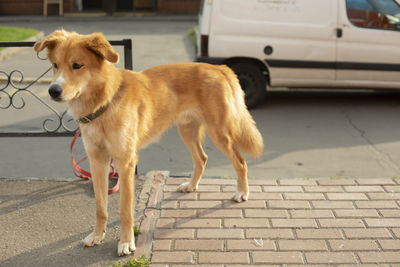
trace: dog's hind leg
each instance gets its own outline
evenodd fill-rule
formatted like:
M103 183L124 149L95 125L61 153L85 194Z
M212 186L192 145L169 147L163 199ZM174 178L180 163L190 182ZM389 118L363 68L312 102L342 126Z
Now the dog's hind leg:
M83 240L84 246L92 246L100 244L104 238L105 234L108 215L107 211L108 197L108 172L109 168L110 158L107 153L103 150L93 146L88 145L87 150L89 157L91 173L92 173L92 178L96 201L96 223L94 231Z
M198 187L200 180L204 172L205 167L208 158L203 149L201 145L204 133L204 130L201 122L196 119L194 119L188 123L178 124L179 133L190 152L191 152L194 165L194 171L193 176L191 180L180 185L177 190L184 192L191 192L195 191Z
M237 190L232 199L237 202L248 201L249 192L247 176L247 166L245 158L241 155L232 137L228 134L230 131L222 127L218 129L214 129L208 133L210 137L213 141L216 146L228 157L236 171L238 178L237 186Z

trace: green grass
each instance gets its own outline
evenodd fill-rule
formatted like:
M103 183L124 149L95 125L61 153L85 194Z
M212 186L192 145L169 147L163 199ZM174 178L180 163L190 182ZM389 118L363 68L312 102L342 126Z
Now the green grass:
M145 255L142 255L139 259L132 258L127 261L123 262L116 262L110 263L110 267L149 267L150 263L150 260L145 257Z
M198 27L196 26L192 28L187 34L188 37L192 45L196 46L197 44L197 37L196 32L198 31Z
M141 234L140 228L138 226L134 226L134 234L136 238L139 234Z
M0 26L0 41L22 41L37 34L39 32L37 31L38 30L13 27L6 27Z
M132 258L126 261L111 262L109 265L111 267L149 267L150 263L150 260L145 257L145 255L142 255L139 259ZM138 226L134 226L134 234L136 238L139 234L141 234L140 229Z

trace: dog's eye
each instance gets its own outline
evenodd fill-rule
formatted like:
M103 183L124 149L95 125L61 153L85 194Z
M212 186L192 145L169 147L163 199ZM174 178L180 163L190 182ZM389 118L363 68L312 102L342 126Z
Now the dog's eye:
M53 66L56 70L58 67L56 63L53 63Z
M76 70L80 69L83 65L77 63L73 63L72 68Z

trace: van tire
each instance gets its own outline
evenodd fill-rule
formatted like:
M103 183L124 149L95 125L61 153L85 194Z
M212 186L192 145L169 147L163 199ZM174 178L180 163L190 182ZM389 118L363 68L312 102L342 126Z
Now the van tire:
M266 95L266 80L262 70L254 64L246 62L238 62L231 65L230 66L237 76L239 80L241 87L245 94L245 102L248 108L251 109L264 102L264 99Z

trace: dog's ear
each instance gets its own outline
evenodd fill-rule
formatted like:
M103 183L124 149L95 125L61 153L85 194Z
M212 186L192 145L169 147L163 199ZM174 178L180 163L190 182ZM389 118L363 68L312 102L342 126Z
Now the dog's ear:
M106 39L101 33L94 33L90 35L89 35L87 40L84 42L85 47L100 57L107 60L112 63L117 63L119 60L119 56L117 52L115 52L110 44Z
M34 50L37 52L39 52L46 48L51 49L52 49L59 43L66 40L68 36L73 34L63 30L58 30L56 31L55 31L49 35L43 40L36 42L34 46Z

